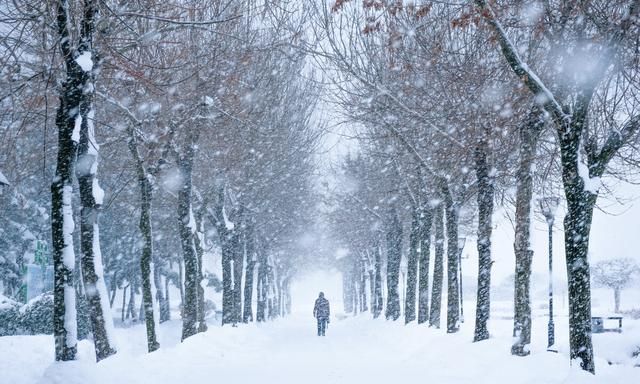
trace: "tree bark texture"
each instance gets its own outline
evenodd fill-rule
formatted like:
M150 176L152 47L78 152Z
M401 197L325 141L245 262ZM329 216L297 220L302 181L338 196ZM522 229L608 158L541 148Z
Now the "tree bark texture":
M429 269L430 259L431 237L431 229L433 218L433 213L431 209L427 208L422 208L420 213L419 238L420 243L419 264L418 313L418 323L420 324L428 321L429 317Z
M441 308L442 302L443 276L444 272L444 217L443 205L439 205L433 209L435 209L434 219L435 233L435 253L434 266L433 281L431 293L431 303L429 325L440 329Z
M400 302L398 289L400 266L402 250L402 227L395 211L392 211L386 237L387 243L387 306L385 315L387 319L397 320L400 316Z
M490 166L487 160L487 154L488 148L487 144L484 140L476 146L474 153L475 160L476 174L478 185L477 201L478 207L478 235L477 246L479 258L478 275L477 300L476 305L476 318L474 336L474 342L485 340L489 338L489 332L487 324L490 314L490 292L491 270L492 263L491 256L491 240L493 205L494 191L493 178L490 173Z

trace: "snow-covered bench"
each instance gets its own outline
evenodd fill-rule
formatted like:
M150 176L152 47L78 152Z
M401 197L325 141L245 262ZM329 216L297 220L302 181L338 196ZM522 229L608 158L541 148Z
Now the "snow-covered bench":
M623 316L593 316L591 319L592 329L592 333L617 332L619 333L622 332L622 322ZM605 327L605 320L617 320L617 326L611 327Z

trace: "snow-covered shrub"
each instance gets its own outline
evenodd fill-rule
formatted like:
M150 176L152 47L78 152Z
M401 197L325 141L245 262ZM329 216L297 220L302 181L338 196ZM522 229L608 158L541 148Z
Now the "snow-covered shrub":
M0 336L5 336L14 335L18 333L20 318L20 314L19 309L21 304L0 294Z
M53 334L53 293L47 292L33 298L26 304L20 308L19 329L20 333L32 335L41 334ZM91 327L88 306L84 298L78 297L77 307L78 335L78 339L86 339L91 332Z
M53 334L53 297L52 293L44 293L35 297L26 304L20 308L20 323L21 333L33 335L38 334Z

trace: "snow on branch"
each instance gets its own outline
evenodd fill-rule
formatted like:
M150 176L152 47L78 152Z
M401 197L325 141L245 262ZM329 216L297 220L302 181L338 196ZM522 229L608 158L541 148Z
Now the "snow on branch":
M118 15L121 16L135 17L163 22L171 24L184 25L188 26L203 25L209 25L223 23L227 22L232 21L241 17L241 14L231 16L225 19L215 20L193 21L186 21L180 20L159 16L133 12L125 12Z
M480 8L482 15L495 32L503 54L509 65L515 73L523 82L536 96L548 112L558 121L562 121L570 117L565 114L560 104L556 99L551 91L546 87L542 81L519 56L516 49L508 37L500 22L497 19L495 14L485 0L474 0L477 6Z

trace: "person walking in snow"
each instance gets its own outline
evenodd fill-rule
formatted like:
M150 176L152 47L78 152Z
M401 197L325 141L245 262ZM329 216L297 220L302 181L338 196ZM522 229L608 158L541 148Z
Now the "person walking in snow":
M324 293L320 292L318 297L315 302L313 313L314 316L317 320L317 326L318 336L325 336L325 333L327 325L330 321L330 305L328 300L324 297Z

